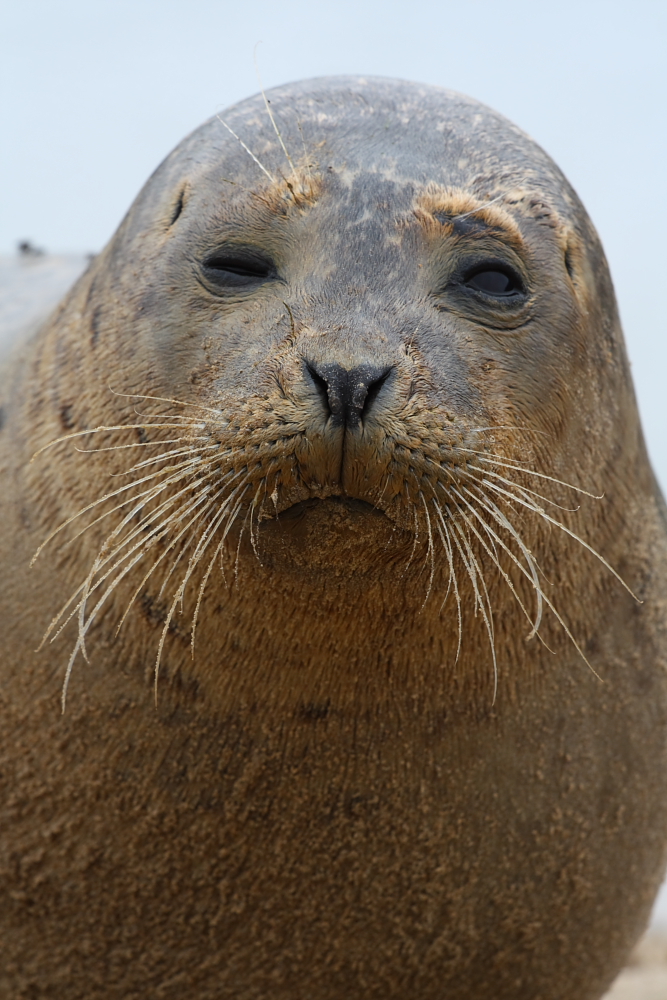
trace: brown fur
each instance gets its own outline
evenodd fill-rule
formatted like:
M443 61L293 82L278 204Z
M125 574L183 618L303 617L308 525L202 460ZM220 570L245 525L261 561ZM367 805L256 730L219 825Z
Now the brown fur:
M664 508L646 457L608 271L595 232L565 179L539 148L498 115L459 95L390 81L336 80L297 84L271 93L271 108L288 150L307 149L293 170L258 97L228 111L224 119L262 164L265 173L217 118L185 140L149 181L114 238L32 342L20 346L3 368L1 609L5 630L2 695L1 997L377 1000L594 1000L606 989L644 925L664 868L667 815L667 683L664 654L667 578ZM465 262L499 257L524 277L522 304L501 305L469 294L458 275ZM205 261L250 247L275 262L276 276L245 289L219 292ZM322 374L331 365L377 373L360 422L337 423L335 393Z

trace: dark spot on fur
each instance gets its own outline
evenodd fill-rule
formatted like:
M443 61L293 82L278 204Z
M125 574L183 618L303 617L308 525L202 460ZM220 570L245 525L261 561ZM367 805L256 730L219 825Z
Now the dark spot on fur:
M195 678L191 676L186 677L179 668L169 678L171 689L181 697L193 702L200 700L203 694L200 682Z
M168 614L168 606L154 600L150 594L144 592L140 597L140 605L146 619L153 625L163 627L167 620ZM189 629L181 627L173 618L168 625L168 633L189 641L190 637Z
M600 645L598 637L594 635L587 640L586 645L586 653L588 657L593 657L600 652Z
M569 249L565 253L564 259L566 268L569 276L574 281L575 274Z
M356 794L346 795L343 805L343 813L347 819L353 819L361 817L363 813L367 811L370 804L368 797L363 795Z
M330 700L328 699L324 702L319 704L315 703L310 703L302 706L300 714L303 719L310 722L316 722L326 719L329 713L330 707Z
M137 427L136 431L139 442L143 444L147 443L148 437L144 429L145 428Z
M63 429L68 430L74 429L75 421L72 414L72 410L73 408L71 404L63 404L60 409L60 421Z

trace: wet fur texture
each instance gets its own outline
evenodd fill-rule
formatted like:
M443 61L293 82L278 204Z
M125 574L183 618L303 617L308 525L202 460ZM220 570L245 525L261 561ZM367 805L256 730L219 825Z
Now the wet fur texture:
M646 458L610 279L599 241L574 192L544 153L502 117L459 94L393 81L340 78L290 85L268 95L280 140L260 95L213 119L182 143L149 180L113 240L30 344L19 345L2 370L2 613L3 623L1 997L189 998L593 1000L605 991L643 927L664 868L667 819L665 624L667 590L664 505ZM497 259L520 274L525 295L503 304L465 289L465 267ZM205 261L251 248L276 266L268 280L221 291ZM348 399L335 388L339 370L362 372Z

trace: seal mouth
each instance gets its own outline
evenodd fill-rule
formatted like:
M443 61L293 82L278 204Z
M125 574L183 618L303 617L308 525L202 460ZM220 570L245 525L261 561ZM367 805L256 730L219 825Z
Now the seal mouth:
M313 497L294 503L287 507L270 519L288 522L299 520L308 515L309 511L317 509L336 508L344 510L349 514L363 517L374 516L385 518L386 514L382 509L364 500L353 497L340 495L332 495L328 497Z

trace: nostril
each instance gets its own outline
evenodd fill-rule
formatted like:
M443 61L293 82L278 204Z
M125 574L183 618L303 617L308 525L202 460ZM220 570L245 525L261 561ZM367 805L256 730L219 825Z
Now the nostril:
M360 414L361 421L367 416L374 404L381 390L391 375L392 369L390 366L373 382L369 384L364 402Z
M326 381L316 370L311 364L306 363L306 368L313 384L321 399L328 417L332 415L330 403L328 386Z

